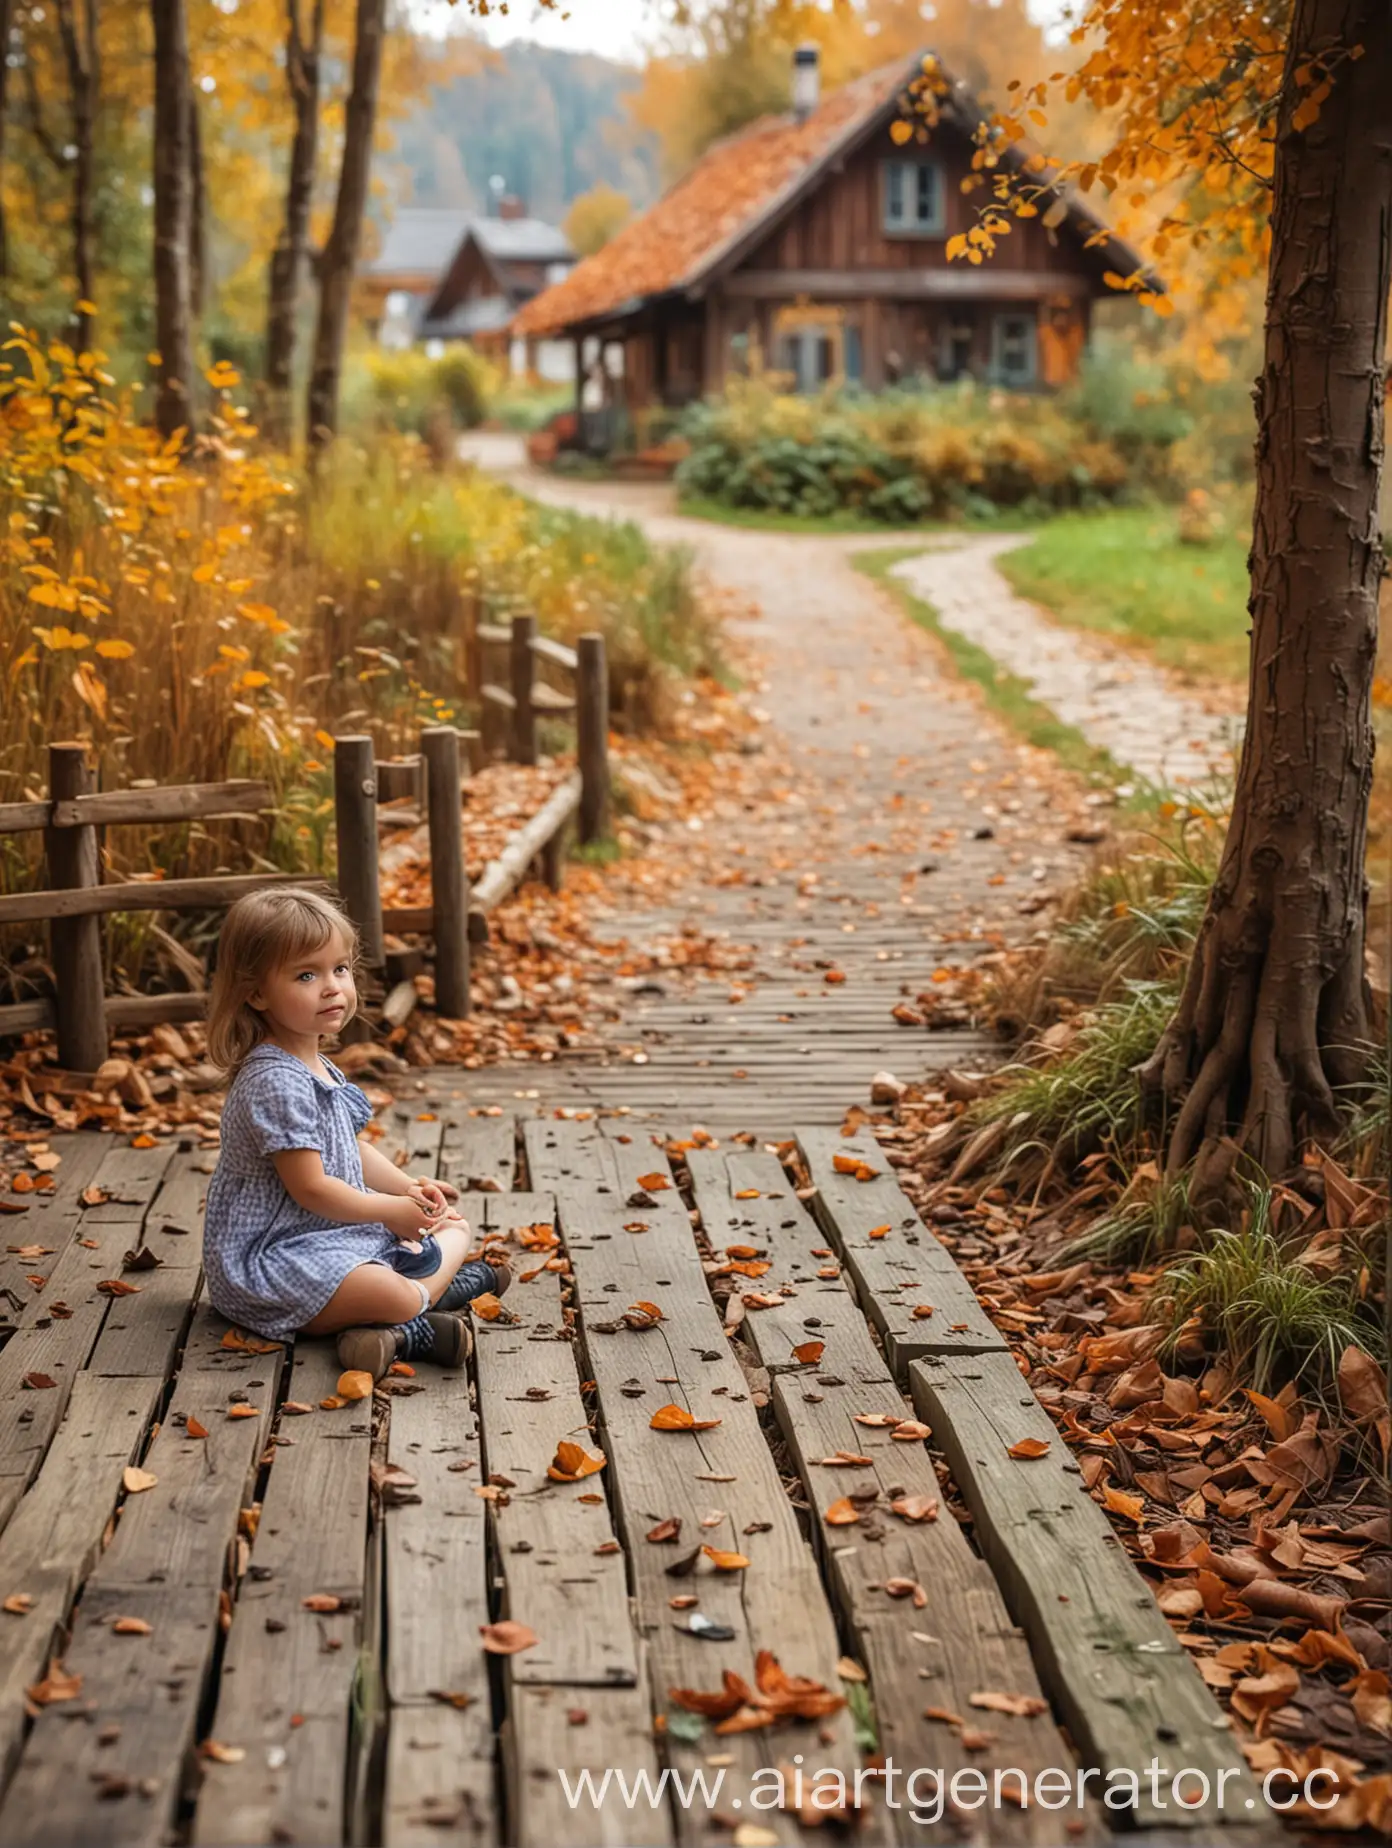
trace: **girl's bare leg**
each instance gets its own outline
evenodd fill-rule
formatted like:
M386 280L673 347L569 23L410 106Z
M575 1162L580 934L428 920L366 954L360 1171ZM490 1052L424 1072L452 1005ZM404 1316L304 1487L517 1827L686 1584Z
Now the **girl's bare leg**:
M397 1273L384 1263L368 1262L351 1271L322 1310L301 1331L310 1335L325 1335L364 1325L405 1323L421 1312L419 1284ZM443 1294L466 1256L472 1235L468 1226L461 1221L444 1223L435 1235L441 1252L441 1265L431 1277L420 1280L429 1291L432 1305Z

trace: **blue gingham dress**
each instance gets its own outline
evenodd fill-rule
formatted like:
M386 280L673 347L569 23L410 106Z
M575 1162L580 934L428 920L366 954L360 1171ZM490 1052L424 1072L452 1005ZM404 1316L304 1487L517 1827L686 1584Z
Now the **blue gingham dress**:
M380 1262L418 1277L439 1267L437 1242L426 1236L423 1254L403 1246L382 1223L339 1225L303 1208L292 1199L276 1172L272 1157L279 1152L311 1148L320 1154L326 1174L366 1192L357 1137L374 1114L367 1096L325 1060L330 1077L318 1077L299 1058L265 1041L249 1054L229 1089L223 1112L219 1161L208 1191L204 1232L204 1268L210 1299L221 1315L270 1339L286 1339L322 1311L349 1272L368 1262Z

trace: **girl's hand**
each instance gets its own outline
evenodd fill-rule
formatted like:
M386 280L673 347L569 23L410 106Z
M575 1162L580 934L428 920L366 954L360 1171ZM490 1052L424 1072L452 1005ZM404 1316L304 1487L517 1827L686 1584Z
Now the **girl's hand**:
M433 1217L412 1194L385 1197L380 1214L381 1221L396 1239L409 1243L417 1241L431 1226Z
M457 1190L450 1189L448 1195L442 1184L431 1178L411 1179L408 1190L410 1197L416 1198L433 1218L446 1213L449 1198L457 1198Z
M457 1201L459 1197L459 1190L452 1184L445 1181L433 1181L428 1184L434 1186L447 1203L452 1203Z

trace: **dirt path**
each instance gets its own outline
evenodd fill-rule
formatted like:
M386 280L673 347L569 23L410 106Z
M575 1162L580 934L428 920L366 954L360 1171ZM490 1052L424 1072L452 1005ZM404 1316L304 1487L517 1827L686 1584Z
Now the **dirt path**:
M640 945L646 935L688 927L751 946L752 966L703 997L651 984L625 1002L606 1063L590 1057L530 1070L520 1088L505 1069L470 1077L496 1086L498 1098L639 1103L764 1127L836 1119L883 1067L908 1080L986 1051L972 1035L900 1026L891 1009L951 991L950 974L1040 928L1082 850L1068 835L1097 828L1099 811L1050 756L1023 746L955 675L939 644L852 565L853 552L894 541L771 535L682 518L663 487L585 482L521 473L513 438L476 439L475 457L547 503L638 522L655 541L690 545L703 575L727 597L732 639L754 668L744 696L760 723L756 761L731 767L728 793L716 788L708 810L667 825L668 840L649 844L673 864L690 857L690 876L654 908L619 873L600 928Z

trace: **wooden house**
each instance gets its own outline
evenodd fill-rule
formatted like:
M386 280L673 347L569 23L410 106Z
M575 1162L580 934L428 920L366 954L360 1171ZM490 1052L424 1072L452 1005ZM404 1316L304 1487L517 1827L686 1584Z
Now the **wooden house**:
M1093 300L1110 293L1104 271L1130 276L1143 266L1137 254L1110 235L1082 200L1067 193L1034 218L1014 219L995 256L978 265L947 259L947 241L976 225L982 192L963 192L982 115L973 97L924 54L886 66L820 99L814 47L797 52L792 114L762 119L716 145L656 205L518 312L514 332L574 340L582 408L594 412L600 399L631 418L649 405L678 406L719 390L728 376L758 362L787 373L800 391L843 379L875 389L900 381L975 378L1022 390L1059 386L1073 376L1087 339Z
M519 200L504 198L498 216L471 218L439 282L424 306L417 333L420 340L466 340L501 359L507 355L512 337L510 323L524 304L568 275L575 262L575 252L563 230L528 215ZM572 377L569 352L562 355L563 371L551 376ZM531 370L538 369L538 342L530 343Z

